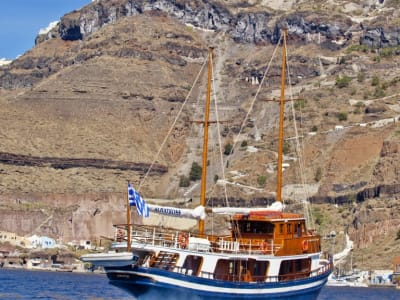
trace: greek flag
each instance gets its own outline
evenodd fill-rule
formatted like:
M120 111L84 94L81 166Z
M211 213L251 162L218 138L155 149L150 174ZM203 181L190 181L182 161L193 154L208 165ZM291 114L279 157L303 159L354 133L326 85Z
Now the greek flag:
M130 183L128 183L128 195L129 205L132 206L136 206L137 210L137 211L140 216L149 217L149 209L145 201L136 190L132 187Z

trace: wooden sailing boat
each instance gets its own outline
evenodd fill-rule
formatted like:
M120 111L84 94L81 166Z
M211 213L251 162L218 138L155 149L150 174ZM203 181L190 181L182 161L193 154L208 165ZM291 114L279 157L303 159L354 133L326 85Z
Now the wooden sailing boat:
M159 297L178 299L186 297L225 299L315 299L332 271L332 262L321 257L320 237L307 230L305 218L301 215L282 211L282 205L274 205L275 209L253 209L232 215L231 235L227 236L209 235L204 232L204 220L200 216L198 232L188 232L154 226L135 225L132 229L132 240L129 232L128 242L114 243L114 250L129 250L122 253L132 253L132 261L121 266L121 262L115 265L110 262L97 263L93 257L85 256L81 260L103 266L111 283L128 290L140 299L153 296L152 292L156 290ZM283 129L285 68L286 64L286 31L283 35L282 79L279 134L277 203L281 204ZM210 97L213 49L210 49L207 93L204 126L203 161L200 207L205 207L206 172Z

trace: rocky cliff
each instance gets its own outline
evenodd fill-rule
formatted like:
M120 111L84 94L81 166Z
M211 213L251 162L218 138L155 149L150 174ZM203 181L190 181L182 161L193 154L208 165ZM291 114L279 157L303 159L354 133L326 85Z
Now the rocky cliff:
M281 28L288 27L288 90L297 100L292 103L296 113L287 110L287 140L285 144L285 196L292 203L302 196L296 183L307 182L312 203L319 206L329 205L317 223L321 232L330 231L335 222L330 222L330 214L337 216L339 230L349 230L357 236L377 224L388 224L387 235L394 237L398 223L390 212L399 197L400 121L399 85L400 77L398 70L400 34L396 18L400 13L395 1L347 1L336 3L313 1L225 1L148 1L115 0L93 2L80 10L67 13L52 31L36 38L36 46L8 65L0 66L0 133L2 140L0 147L0 228L22 234L43 233L68 240L112 234L110 223L123 222L126 184L127 179L140 186L145 198L193 198L195 205L198 198L198 184L192 181L188 187L179 186L181 179L188 176L192 163L201 161L201 127L196 120L202 120L205 84L200 73L210 45L215 47L214 88L221 112L221 128L212 125L210 139L218 145L220 135L222 146L233 146L234 152L224 156L227 178L233 189L228 196L232 205L266 205L273 199L276 144L277 106L273 102L253 101L255 95L261 100L278 98L280 93L280 58L272 60L272 54L280 50L278 43ZM223 190L216 179L221 178L218 146L210 146L208 205L224 205ZM180 119L175 119L183 104L190 106L184 109ZM294 142L294 135L301 135L301 146ZM293 119L298 123L298 133L291 128ZM364 235L358 244L370 245ZM253 107L248 119L245 119L249 107ZM371 214L373 209L384 213Z

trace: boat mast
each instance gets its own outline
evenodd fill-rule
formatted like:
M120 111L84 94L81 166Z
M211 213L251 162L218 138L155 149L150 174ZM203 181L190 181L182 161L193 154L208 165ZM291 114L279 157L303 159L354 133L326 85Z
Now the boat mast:
M211 96L211 79L212 75L213 53L213 49L211 46L209 49L208 71L207 90L206 100L204 121L203 144L202 170L201 183L200 205L204 207L206 206L206 187L207 167L208 145L208 135L209 119ZM204 232L204 220L200 219L198 224L199 228L199 233L201 236Z
M129 199L129 193L128 190L126 194L127 206L127 252L130 252L131 250L131 214Z
M286 29L282 29L283 39L282 61L281 82L281 89L280 108L279 136L278 153L277 176L277 182L276 201L282 202L282 177L283 147L284 113L284 109L285 99L284 101L285 93L286 69Z

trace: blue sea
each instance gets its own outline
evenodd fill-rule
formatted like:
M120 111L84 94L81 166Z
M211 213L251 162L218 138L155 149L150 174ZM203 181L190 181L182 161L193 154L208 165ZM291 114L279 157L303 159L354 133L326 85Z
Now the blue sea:
M23 299L45 299L66 300L73 299L94 300L117 299L115 300L135 299L133 296L122 290L109 284L106 276L101 274L84 273L52 272L0 269L0 299L14 300ZM366 300L400 300L400 291L392 288L360 288L338 287L324 287L318 299L319 300L357 300L361 299Z

